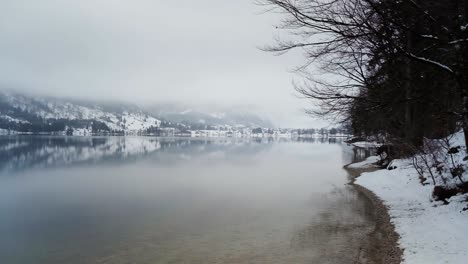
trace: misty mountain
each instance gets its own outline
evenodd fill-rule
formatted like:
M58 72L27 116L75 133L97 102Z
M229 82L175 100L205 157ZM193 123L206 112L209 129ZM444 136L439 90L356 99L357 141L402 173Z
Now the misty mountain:
M100 132L136 132L143 131L151 127L156 127L160 126L161 121L149 115L136 106L130 105L121 105L106 103L100 103L68 99L63 99L48 97L41 97L9 92L0 92L0 128L5 129L23 132L43 132L78 131L82 130L83 133Z
M257 111L251 110L244 106L231 107L191 105L178 103L166 103L147 107L147 110L157 118L163 120L167 120L192 126L203 126L203 125L216 127L220 126L241 127L247 127L251 128L260 127L273 127L272 122Z
M12 92L0 92L0 129L15 131L36 133L41 132L65 132L75 134L85 134L101 132L128 133L143 133L151 129L161 127L173 127L187 129L207 129L222 126L259 127L272 127L270 122L246 111L237 111L233 109L213 111L199 109L189 109L173 104L162 104L149 107L142 107L134 104L58 98L42 96L34 96Z

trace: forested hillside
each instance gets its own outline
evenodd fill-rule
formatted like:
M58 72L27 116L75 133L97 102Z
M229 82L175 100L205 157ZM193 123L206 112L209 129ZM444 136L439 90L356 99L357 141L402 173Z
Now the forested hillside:
M117 133L140 132L152 127L157 127L162 123L157 119L150 116L136 106L128 105L102 104L82 101L23 95L23 94L7 92L0 92L0 128L5 130L22 132L39 133L63 132L69 134L77 133L81 134L98 133Z
M213 109L209 110L193 108L177 105L169 107L164 104L156 104L149 106L141 106L133 104L118 102L106 102L87 100L67 99L42 96L33 96L16 92L0 91L0 133L20 132L25 133L60 133L86 135L95 133L132 134L143 134L147 133L158 134L161 129L172 128L182 131L191 130L216 130L220 128L241 127L273 127L270 121L254 112L243 109Z

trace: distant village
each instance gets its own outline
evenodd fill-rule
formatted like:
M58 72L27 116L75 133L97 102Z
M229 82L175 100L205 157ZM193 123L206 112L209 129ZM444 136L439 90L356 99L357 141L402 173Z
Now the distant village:
M303 129L283 128L252 128L240 125L234 126L189 125L165 122L156 124L142 129L140 128L136 129L129 126L123 126L124 129L112 130L106 125L100 122L93 121L88 125L82 125L81 127L65 125L62 129L58 129L54 131L39 128L35 130L30 130L22 131L0 128L0 135L49 135L72 136L91 136L96 135L119 136L145 136L168 137L214 138L312 138L335 137L346 137L350 135L346 129L338 128L322 128L318 129L312 128Z
M169 127L160 127L149 131L144 135L167 137L205 137L212 138L221 137L246 138L250 137L257 138L304 138L327 137L346 137L350 135L345 129L335 128L327 129L329 128L313 129L315 128L303 129L279 128L258 128L236 127L221 127L208 129L186 130L181 130L177 128Z

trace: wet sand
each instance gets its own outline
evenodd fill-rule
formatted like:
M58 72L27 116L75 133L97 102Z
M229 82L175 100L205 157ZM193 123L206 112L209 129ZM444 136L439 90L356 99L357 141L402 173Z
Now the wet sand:
M377 170L377 168L349 168L349 164L343 167L348 173L351 182L350 183L355 189L370 201L374 209L375 228L369 235L369 239L363 245L362 251L359 263L374 264L400 264L402 260L402 255L403 251L398 244L399 235L396 233L395 228L391 221L387 208L384 204L381 199L376 196L373 192L361 186L354 183L356 178L365 172L371 172Z

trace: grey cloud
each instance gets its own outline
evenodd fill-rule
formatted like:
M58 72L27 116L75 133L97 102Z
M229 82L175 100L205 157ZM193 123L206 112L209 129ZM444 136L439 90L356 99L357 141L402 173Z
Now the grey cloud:
M255 104L275 117L280 125L287 126L312 125L317 124L299 111L308 104L292 96L291 75L287 69L299 64L301 59L299 54L282 57L276 57L258 50L257 47L270 43L275 32L274 25L280 18L273 15L259 15L261 8L255 5L252 0L209 0L201 1L181 0L177 1L145 0L66 0L0 0L0 83L8 88L21 89L60 96L128 100L138 102L177 100L188 102L235 104Z

